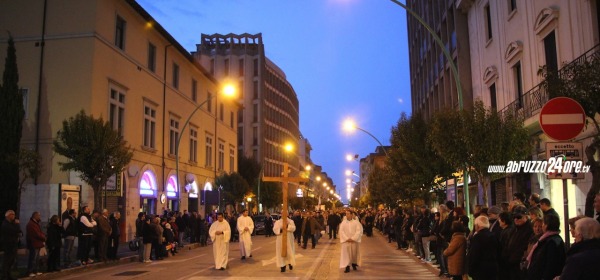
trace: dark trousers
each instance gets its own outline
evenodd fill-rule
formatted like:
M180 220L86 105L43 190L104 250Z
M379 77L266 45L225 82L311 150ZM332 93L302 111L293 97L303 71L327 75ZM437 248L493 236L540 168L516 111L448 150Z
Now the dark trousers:
M402 232L401 230L397 230L393 233L395 233L395 237L397 244L397 248L399 249L404 247L403 244Z
M52 248L48 249L48 253L47 268L48 271L56 271L60 269L60 247L54 247L56 248Z
M98 242L98 250L96 255L100 260L101 261L106 262L107 260L108 239L108 236L102 235L103 236L98 236L97 240Z
M90 249L92 244L92 236L90 235L83 235L79 237L78 249L78 253L77 255L79 260L83 262L87 262L89 258Z
M9 248L11 249L6 249L4 252L2 268L2 272L0 276L1 279L17 279L12 277L11 272L12 268L15 263L17 255L17 248Z
M307 247L308 239L309 238L311 238L312 244L313 249L316 245L316 239L314 234L306 233L305 233L303 237L303 247L305 248Z
M301 244L301 240L302 236L301 232L297 231L298 232L294 232L294 238L297 239L297 244L299 245Z
M119 236L115 236L113 237L109 237L108 244L109 248L107 256L110 259L117 259L117 255L119 244Z
M337 237L338 226L331 226L330 224L329 229L329 238L331 239L333 235L333 239L336 239Z

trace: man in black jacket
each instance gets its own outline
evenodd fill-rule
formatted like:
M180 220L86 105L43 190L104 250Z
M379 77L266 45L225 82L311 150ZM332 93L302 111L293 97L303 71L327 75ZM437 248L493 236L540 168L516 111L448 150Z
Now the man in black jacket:
M489 219L485 216L480 216L475 219L474 224L475 233L473 235L470 242L470 246L467 257L468 261L468 271L473 280L484 279L497 279L498 271L498 241L492 232L489 231Z
M120 237L120 221L121 215L119 211L115 212L110 216L109 223L111 227L112 231L109 237L108 244L109 248L108 253L108 259L113 260L117 260L117 254L119 245Z
M20 224L19 220L15 218L15 213L12 209L5 212L5 219L2 224L0 230L0 246L4 251L2 270L0 277L3 279L17 279L11 276L11 270L16 260L17 255L18 243L19 238L22 234L19 224Z
M76 213L74 209L69 209L67 215L62 219L62 224L64 231L64 237L63 258L65 267L71 265L71 254L73 247L75 239L77 236L77 227L78 223L76 219Z
M337 239L337 235L338 227L341 222L341 218L337 215L332 211L331 210L327 220L327 224L329 227L329 239Z
M527 248L529 240L533 234L533 229L529 217L527 208L524 206L515 206L513 212L514 228L509 238L507 247L509 250L507 263L509 271L508 271L510 279L525 279L523 273L520 268L520 263Z
M296 225L296 229L294 232L294 238L297 239L297 244L300 245L301 243L302 234L301 232L302 226L301 228L302 222L302 217L300 213L300 211L295 211L293 216L292 219L293 220L295 225Z

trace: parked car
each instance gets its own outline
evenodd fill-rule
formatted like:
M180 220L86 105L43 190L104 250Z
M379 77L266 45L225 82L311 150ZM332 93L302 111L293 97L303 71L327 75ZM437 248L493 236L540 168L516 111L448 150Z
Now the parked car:
M254 230L253 234L257 235L260 234L265 234L265 224L266 216L264 215L255 215L257 216L253 216L254 226Z

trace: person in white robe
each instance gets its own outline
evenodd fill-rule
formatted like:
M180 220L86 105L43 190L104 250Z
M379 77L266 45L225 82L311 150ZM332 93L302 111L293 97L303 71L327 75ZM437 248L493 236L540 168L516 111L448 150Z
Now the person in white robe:
M286 272L286 265L288 265L291 271L296 264L295 259L294 232L296 229L295 223L292 219L288 218L287 221L287 252L286 257L281 257L282 245L282 232L284 231L282 219L277 220L274 224L273 229L274 234L277 236L276 245L276 254L275 258L277 267L281 268L281 272Z
M229 242L231 234L231 230L228 222L224 220L222 213L217 213L217 220L211 226L209 230L209 234L213 244L213 253L215 261L215 268L220 270L224 270L227 266L228 262Z
M242 215L237 220L237 229L239 233L239 242L241 257L242 260L246 259L246 257L252 257L252 243L251 236L254 229L254 223L251 217L248 216L248 211L246 208L242 213Z
M340 268L345 268L345 273L350 272L350 267L351 265L355 271L358 266L362 265L361 261L360 248L361 239L363 232L362 224L355 218L355 214L350 211L346 211L346 215L339 227L339 232L341 247Z

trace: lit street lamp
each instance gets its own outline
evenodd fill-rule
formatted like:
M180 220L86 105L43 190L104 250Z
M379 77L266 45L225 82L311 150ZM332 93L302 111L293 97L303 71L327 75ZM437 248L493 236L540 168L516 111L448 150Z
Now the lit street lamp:
M343 124L343 128L345 131L352 132L355 130L359 130L366 133L367 134L377 141L377 142L382 148L388 158L389 158L389 155L383 144L372 134L364 129L358 127L354 121L350 119L346 119Z

